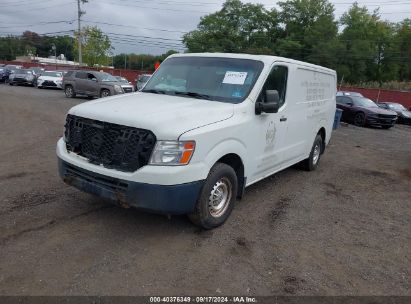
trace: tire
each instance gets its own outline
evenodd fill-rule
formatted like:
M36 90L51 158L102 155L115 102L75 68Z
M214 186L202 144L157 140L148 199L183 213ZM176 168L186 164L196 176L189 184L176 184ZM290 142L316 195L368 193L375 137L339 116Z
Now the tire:
M37 87L38 89L42 89L44 87L38 86Z
M67 98L74 98L76 95L72 86L71 85L67 85L65 88L65 94Z
M360 112L359 112L355 114L354 119L354 125L361 127L365 126L365 117L364 113Z
M11 82L9 82L9 85L11 86L15 85Z
M223 224L227 219L231 213L234 206L237 195L238 183L236 174L233 168L223 163L216 163L210 171L199 196L194 212L188 215L190 220L196 225L206 229L213 229Z
M101 90L100 97L102 98L107 97L111 95L110 91L106 89L102 89L104 90Z
M317 134L312 147L309 157L302 162L302 167L307 171L314 171L318 166L321 156L321 152L323 145L323 141L322 137L318 134Z

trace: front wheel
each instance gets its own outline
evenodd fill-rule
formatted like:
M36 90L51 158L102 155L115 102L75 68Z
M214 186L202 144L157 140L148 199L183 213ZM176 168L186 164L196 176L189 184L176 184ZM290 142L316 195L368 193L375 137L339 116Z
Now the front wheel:
M69 85L65 87L65 94L67 98L74 98L76 95L72 86L70 85Z
M302 162L303 168L308 171L314 171L318 166L321 156L322 149L323 145L323 141L322 137L318 134L316 137L311 150L310 154L308 158Z
M354 123L356 126L363 127L365 124L365 115L363 113L359 112L358 114L357 112L354 118Z
M103 97L107 97L111 95L109 90L103 89L101 92L100 97L105 98Z
M194 224L206 229L210 229L215 228L223 224L227 219L231 213L237 196L238 183L236 174L233 168L223 163L217 163L212 168L204 184L197 202L195 210L189 217Z

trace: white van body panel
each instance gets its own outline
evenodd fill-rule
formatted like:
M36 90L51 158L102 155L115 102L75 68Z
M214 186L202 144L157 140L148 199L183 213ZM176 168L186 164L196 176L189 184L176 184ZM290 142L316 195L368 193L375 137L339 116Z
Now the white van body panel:
M168 58L190 56L235 58L256 60L265 64L253 88L243 102L236 104L197 99L186 97L147 93L141 92L110 97L81 104L71 109L69 114L106 122L149 130L153 132L158 140L196 141L195 151L189 164L184 166L170 166L146 165L134 172L123 172L90 163L87 159L67 151L64 140L60 140L57 145L57 156L65 162L94 173L127 181L147 184L167 186L185 184L206 179L211 169L219 159L229 154L233 154L239 157L244 168L244 185L248 186L266 177L308 158L316 135L320 133L325 135L324 142L326 146L330 141L336 106L336 72L326 68L285 58L270 56L257 56L242 54L208 54L176 54ZM270 72L274 66L282 66L288 68L288 75L285 101L277 113L255 115L255 105Z
M119 95L94 101L84 103L74 107L69 110L69 114L85 117L92 119L114 123L127 126L150 130L155 134L158 140L164 140L177 139L179 135L188 130L196 128L230 118L233 114L233 104L222 103L204 100L200 102L198 99L194 99L183 97L136 92L127 96L130 98L118 98L124 95Z

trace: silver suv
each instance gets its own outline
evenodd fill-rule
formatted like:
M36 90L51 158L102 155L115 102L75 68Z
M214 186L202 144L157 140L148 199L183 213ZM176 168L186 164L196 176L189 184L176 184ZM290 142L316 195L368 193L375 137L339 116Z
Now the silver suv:
M116 78L111 75L107 73L94 71L70 71L63 77L63 88L65 92L66 97L73 98L77 95L85 95L89 97L105 97L124 93L121 85Z

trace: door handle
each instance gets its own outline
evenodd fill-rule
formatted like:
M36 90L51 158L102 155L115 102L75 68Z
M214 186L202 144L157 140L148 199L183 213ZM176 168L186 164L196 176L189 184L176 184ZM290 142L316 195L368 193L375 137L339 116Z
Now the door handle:
M287 118L283 117L281 119L280 117L280 122L284 122L287 121Z

